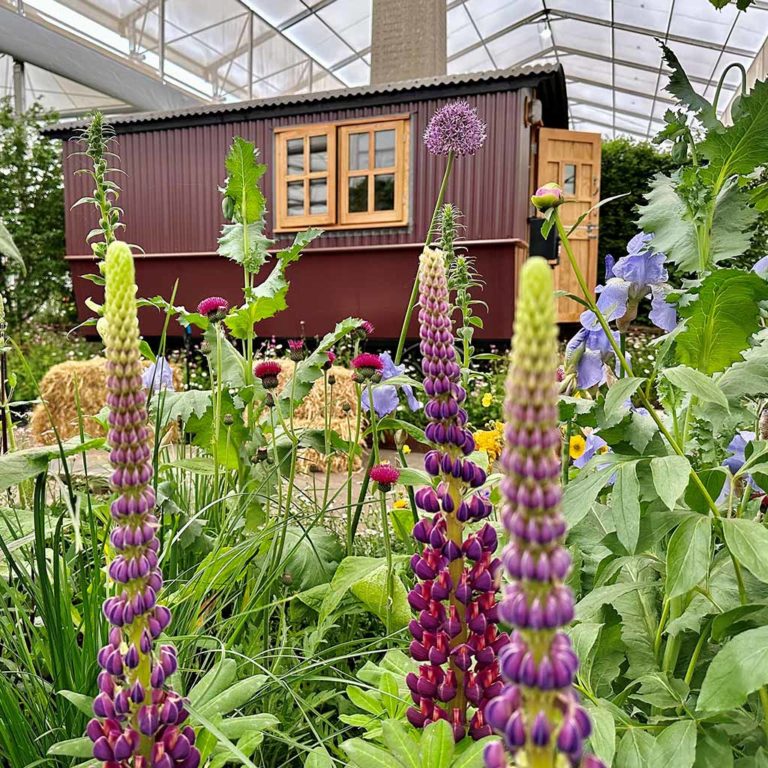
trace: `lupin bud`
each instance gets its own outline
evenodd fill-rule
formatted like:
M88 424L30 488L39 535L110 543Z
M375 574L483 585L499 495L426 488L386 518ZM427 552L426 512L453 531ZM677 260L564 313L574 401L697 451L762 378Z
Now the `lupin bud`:
M116 525L109 538L117 553L108 572L116 587L115 594L104 602L103 612L112 625L108 644L98 653L100 694L94 699L93 710L96 718L90 722L86 732L94 743L92 755L112 768L146 768L157 765L152 756L170 728L179 725L187 716L180 697L165 684L176 667L175 650L169 645L153 651L153 640L169 625L171 618L169 609L157 603L157 594L163 582L158 563L159 542L155 534L158 522L154 513L155 497L151 484L152 458L140 353L134 263L127 244L115 241L105 250L105 300L107 375L110 458L113 468L111 484L118 497L110 507ZM188 749L178 759L166 756L165 768L195 768L201 756L194 746L194 730L184 729Z
M505 403L505 446L501 460L504 472L502 520L510 538L501 556L510 581L497 611L501 621L513 627L510 643L499 653L504 688L486 707L486 720L503 738L507 749L520 764L552 768L563 764L593 768L603 768L598 758L581 756L592 726L573 686L579 663L568 636L561 630L573 619L573 595L565 583L571 560L564 546L566 527L560 508L560 433L557 420L557 337L552 272L543 257L528 259L522 269ZM503 768L508 764L499 742L485 748L486 768Z
M424 387L431 399L424 410L429 420L425 434L434 447L425 457L425 470L440 481L436 488L424 487L415 494L416 506L427 515L414 526L413 536L424 548L412 557L411 566L420 582L409 595L409 604L419 615L409 626L413 639L410 648L412 657L421 663L418 673L408 679L414 706L408 710L408 721L419 728L439 718L450 722L456 741L468 733L477 740L491 733L483 712L489 698L496 695L501 684L496 654L508 641L507 635L497 634L495 574L501 564L494 556L497 537L484 528L465 537L464 523L479 521L490 513L490 503L476 489L485 482L485 473L466 457L474 450L474 439L466 427L467 415L462 406L467 396L460 383L461 373L456 357L443 251L425 248L421 258L419 279L421 291L419 316Z

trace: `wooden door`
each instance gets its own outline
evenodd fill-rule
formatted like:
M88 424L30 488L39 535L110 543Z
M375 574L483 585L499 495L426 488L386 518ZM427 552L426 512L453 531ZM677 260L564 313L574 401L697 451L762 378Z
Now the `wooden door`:
M534 188L548 182L557 182L562 186L566 203L560 209L561 218L567 230L583 214L598 202L600 186L601 134L557 129L541 128L539 132L538 142L536 182ZM599 210L594 210L569 237L575 256L591 289L595 287L597 277ZM554 269L555 289L582 295L567 256L561 244L559 265ZM558 304L558 322L578 322L583 307L572 299L560 298Z

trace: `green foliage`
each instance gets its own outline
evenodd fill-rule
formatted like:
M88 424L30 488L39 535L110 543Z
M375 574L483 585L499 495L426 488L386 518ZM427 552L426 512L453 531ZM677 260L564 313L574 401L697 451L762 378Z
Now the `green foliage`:
M5 234L0 235L0 292L5 305L6 321L13 333L29 322L45 320L66 321L73 317L74 311L69 270L64 259L64 211L60 143L42 136L41 130L56 118L36 103L20 116L14 115L10 99L1 99L0 104L0 179L0 216ZM15 241L17 250L10 247L8 235Z
M604 198L629 193L600 209L599 254L613 254L617 259L625 254L627 242L637 233L636 218L636 209L650 188L651 180L659 173L667 173L673 169L674 163L669 154L658 150L648 143L638 143L626 138L603 141L602 148L600 195Z

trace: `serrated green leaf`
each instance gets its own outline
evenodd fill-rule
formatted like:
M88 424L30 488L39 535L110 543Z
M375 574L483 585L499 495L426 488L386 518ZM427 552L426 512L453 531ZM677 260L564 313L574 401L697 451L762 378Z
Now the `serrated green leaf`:
M749 345L750 338L761 326L759 302L768 300L768 283L755 274L733 269L720 269L705 278L699 290L697 300L680 309L680 315L686 319L686 327L677 337L678 356L683 363L707 374L723 370L741 358L741 354Z
M228 175L226 189L226 194L234 200L238 212L243 218L244 223L258 222L264 213L265 201L264 195L259 187L259 183L266 170L266 166L257 162L258 153L253 143L239 137L235 137L225 161L226 168Z
M697 703L697 709L702 712L716 712L728 710L741 706L750 694L768 683L768 626L744 632L731 639L717 654L708 667Z
M667 569L666 588L668 597L675 597L686 594L699 584L704 582L708 576L711 552L711 520L706 516L697 514L686 518L675 531L670 539L667 555Z
M666 44L661 43L663 57L671 73L665 89L674 96L683 104L696 114L706 127L712 128L720 125L712 105L703 97L698 94L692 86L688 77L673 51Z

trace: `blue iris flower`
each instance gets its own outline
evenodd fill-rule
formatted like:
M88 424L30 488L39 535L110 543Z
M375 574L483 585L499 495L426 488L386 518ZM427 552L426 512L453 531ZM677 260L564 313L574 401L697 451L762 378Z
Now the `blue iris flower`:
M579 389L588 389L606 382L606 373L605 364L615 359L615 353L608 337L599 324L594 328L582 328L577 333L567 344L565 354L565 370L576 372L576 384ZM614 332L614 338L618 341L618 333Z
M142 382L145 389L157 392L164 389L174 390L173 372L167 360L163 356L158 356L156 361L150 364L144 371L142 375Z
M415 396L412 387L406 384L397 386L384 384L379 384L372 387L375 413L380 419L394 412L399 404L398 389L401 389L411 410L415 411L421 408L421 404ZM405 374L405 365L395 365L389 352L385 352L380 355L383 366L381 372L383 381ZM362 406L366 412L370 407L367 387L363 391L361 400Z
M651 295L651 305L650 320L658 327L668 332L674 329L677 321L675 307L666 300L671 289L668 283L669 276L665 264L665 254L651 252L650 245L654 235L639 233L627 245L627 255L614 262L611 256L606 257L606 284L597 288L600 295L596 304L608 321L615 320L620 330L625 331L636 317L640 301ZM593 328L598 324L593 311L585 311L580 318L586 328Z

